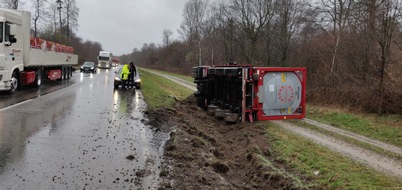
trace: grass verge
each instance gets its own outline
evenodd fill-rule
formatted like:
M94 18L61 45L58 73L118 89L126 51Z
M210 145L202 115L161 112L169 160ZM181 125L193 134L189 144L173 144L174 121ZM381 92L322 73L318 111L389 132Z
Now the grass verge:
M163 77L156 75L140 69L142 82L141 86L141 90L148 105L148 109L152 109L164 107L169 107L178 99L183 100L193 94L192 91L180 85L178 85L172 81Z
M353 114L346 111L333 108L326 108L315 106L309 105L307 108L307 114L308 118L314 119L314 120L340 128L362 135L385 142L392 144L399 147L402 147L402 115L390 115L382 116L363 114Z
M287 122L289 122L295 125L311 129L324 134L335 138L345 142L348 143L361 147L379 154L382 155L397 159L398 160L402 160L402 156L398 154L392 152L364 142L345 136L341 135L337 133L320 128L302 121L298 120L287 120Z
M152 69L150 69L146 68L149 70L165 74L171 75L184 80L192 83L194 82L194 78L190 76L183 75L175 73L173 73L165 71L158 70Z
M315 143L291 133L288 131L279 127L272 123L265 123L261 125L267 126L267 135L272 145L271 151L277 159L284 162L284 164L305 174L308 178L312 180L315 186L325 189L383 189L402 188L402 182L397 179L375 171L357 163L352 160Z

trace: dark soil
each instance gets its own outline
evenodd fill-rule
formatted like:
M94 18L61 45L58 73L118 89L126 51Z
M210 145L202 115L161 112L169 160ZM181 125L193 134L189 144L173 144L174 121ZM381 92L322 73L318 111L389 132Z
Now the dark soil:
M147 113L151 125L157 130L172 130L170 139L166 144L164 148L164 161L161 174L160 175L161 179L160 189L304 189L309 186L304 185L306 180L296 173L289 172L289 167L285 166L283 161L278 160L271 154L269 140L265 131L265 127L257 123L245 123L229 124L212 116L208 115L206 111L196 106L195 99L192 97L186 100L176 102L172 108L154 110ZM290 176L298 176L302 184ZM268 160L272 164L267 164L262 159Z

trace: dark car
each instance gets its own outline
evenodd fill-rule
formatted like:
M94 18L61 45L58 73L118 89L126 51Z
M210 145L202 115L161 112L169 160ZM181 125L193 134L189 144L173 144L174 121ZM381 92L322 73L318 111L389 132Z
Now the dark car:
M116 74L114 78L114 87L115 89L120 88L118 87L122 85L121 75L122 69L123 68L119 68L118 71L115 72ZM142 88L141 87L141 79L140 75L141 76L138 71L137 69L136 76L134 76L134 83L133 83L135 88L138 89Z
M93 62L84 62L82 66L80 68L80 72L89 72L96 73L96 68L97 70L96 64Z

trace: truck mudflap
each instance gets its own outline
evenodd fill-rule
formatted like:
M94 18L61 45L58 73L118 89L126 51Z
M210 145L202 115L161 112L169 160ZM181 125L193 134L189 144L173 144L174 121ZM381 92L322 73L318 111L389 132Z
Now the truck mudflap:
M250 65L219 65L217 66L202 66L193 68L193 73L195 78L194 82L197 83L197 92L195 93L198 105L208 110L208 114L220 117L225 113L225 120L229 122L238 121L237 116L243 122L247 121L252 122L256 120L266 120L299 119L304 118L306 113L305 105L306 99L306 79L307 69L300 67L253 67Z

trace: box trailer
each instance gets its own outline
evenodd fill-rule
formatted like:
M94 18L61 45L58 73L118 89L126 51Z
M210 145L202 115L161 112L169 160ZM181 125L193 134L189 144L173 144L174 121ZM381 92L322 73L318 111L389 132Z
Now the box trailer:
M40 86L42 79L55 80L62 80L69 79L72 75L73 69L71 67L78 64L78 56L73 53L74 49L68 46L37 38L30 36L30 28L31 14L27 11L12 10L0 8L0 91L7 91L12 92L24 85Z

